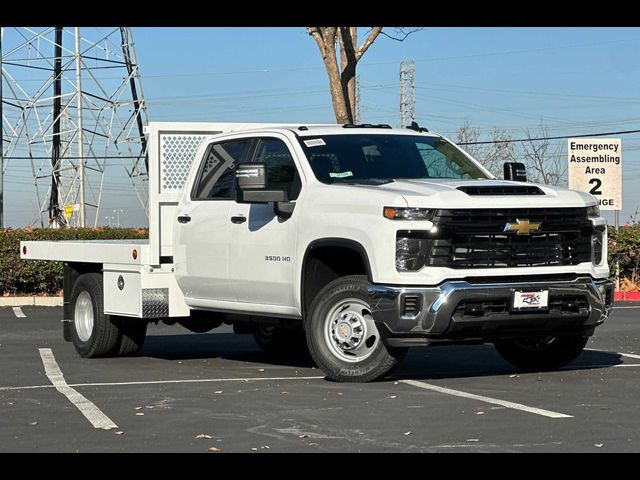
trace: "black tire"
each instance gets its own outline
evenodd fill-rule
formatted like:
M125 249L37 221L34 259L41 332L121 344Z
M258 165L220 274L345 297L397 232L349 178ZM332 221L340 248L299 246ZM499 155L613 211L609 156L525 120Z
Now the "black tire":
M118 356L120 335L117 325L104 313L103 302L103 278L101 273L92 272L80 275L74 284L71 297L73 325L71 329L72 341L76 350L81 357L88 358L111 356ZM78 306L78 300L81 295L84 302L87 293L89 295L93 318L93 327L88 338L81 339L79 331L80 326L76 324L76 310Z
M325 331L329 315L343 302L355 299L368 306L368 281L366 276L360 275L353 275L340 278L331 282L318 292L309 309L305 324L305 330L309 351L317 366L331 379L342 382L367 382L376 380L385 376L407 353L408 348L394 348L386 346L380 338L374 339L367 357L357 361L347 361L342 359L332 350L336 349L328 344L331 340L326 338ZM368 339L364 340L365 344L378 333L376 329Z
M560 337L549 337L542 339L533 338L504 340L498 341L494 343L497 350L506 361L517 368L526 371L537 371L554 370L566 366L580 355L588 341L588 337L578 336L564 336Z
M264 352L270 355L280 357L291 355L299 355L307 352L307 346L304 331L280 328L275 326L266 326L258 325L253 330L252 334L256 342Z
M118 356L132 356L139 352L143 345L146 337L148 322L142 319L126 317L117 317L116 321L112 316L112 320L118 326L120 333Z

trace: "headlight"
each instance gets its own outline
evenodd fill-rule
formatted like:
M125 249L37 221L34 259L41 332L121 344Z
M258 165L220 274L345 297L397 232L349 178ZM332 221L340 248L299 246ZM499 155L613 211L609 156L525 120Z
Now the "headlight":
M388 219L397 220L430 220L433 216L434 210L423 208L392 207L384 207L383 212L383 216Z
M604 241L606 230L606 226L600 226L595 228L592 237L592 262L596 265L601 264L603 259L603 251Z
M599 205L595 205L587 208L587 213L588 217L600 217L600 209Z
M422 231L407 231L397 231L396 244L396 267L398 271L416 271L422 268L425 264L426 259L427 243L426 232Z

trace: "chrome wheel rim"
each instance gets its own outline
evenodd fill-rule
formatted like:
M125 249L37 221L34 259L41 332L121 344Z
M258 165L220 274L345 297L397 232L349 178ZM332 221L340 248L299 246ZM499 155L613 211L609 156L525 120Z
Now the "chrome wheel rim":
M84 342L88 341L91 337L94 325L94 314L92 300L90 294L86 291L82 291L78 296L75 306L74 317L74 323L77 334L80 340Z
M380 341L380 336L372 316L369 305L361 299L350 298L341 301L333 306L325 318L324 333L325 342L332 354L341 360L351 363L361 362L373 354Z

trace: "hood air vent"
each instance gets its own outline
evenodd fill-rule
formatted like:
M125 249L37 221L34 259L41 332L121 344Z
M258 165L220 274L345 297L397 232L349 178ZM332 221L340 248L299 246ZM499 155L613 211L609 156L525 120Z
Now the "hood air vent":
M456 188L471 196L490 195L544 195L544 192L538 186L521 186L517 185L497 186L461 186Z

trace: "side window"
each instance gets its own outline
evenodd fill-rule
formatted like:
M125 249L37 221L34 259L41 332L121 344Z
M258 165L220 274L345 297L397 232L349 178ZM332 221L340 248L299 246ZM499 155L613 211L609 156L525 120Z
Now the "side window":
M234 178L236 166L245 153L250 142L250 139L241 139L214 144L210 146L204 158L194 197L195 200L214 199L232 199L234 192Z
M287 191L290 200L294 200L299 196L301 185L300 178L291 154L287 146L282 140L274 138L261 138L258 143L253 161L259 163L265 163L267 167L267 188L271 190L283 190Z

